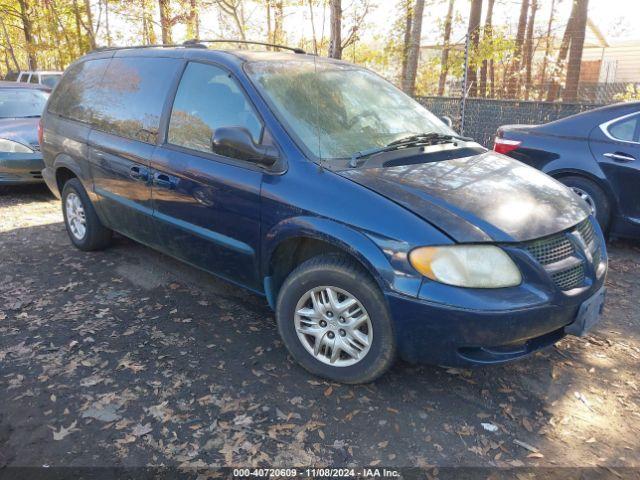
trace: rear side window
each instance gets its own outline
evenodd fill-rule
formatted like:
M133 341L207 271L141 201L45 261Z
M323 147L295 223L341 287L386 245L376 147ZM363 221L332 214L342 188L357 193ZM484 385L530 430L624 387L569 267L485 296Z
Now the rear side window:
M262 125L248 100L239 86L229 73L219 67L197 63L189 63L183 75L175 99L171 116L168 134L168 143L200 151L211 153L211 138L214 130L221 127L240 126L247 129L256 143L260 142Z
M90 123L94 116L95 100L97 96L97 90L110 59L100 59L98 60L91 60L73 65L66 71L49 103L48 111L66 118L86 123Z
M624 119L609 126L608 129L610 135L616 139L619 140L631 142L638 142L639 125L638 124L640 116L635 116L630 118Z
M50 103L49 111L71 119L91 124L95 129L120 136L151 143L156 142L162 110L170 85L177 72L179 63L176 59L164 58L127 57L108 59L90 60L74 66L62 78Z
M170 85L178 72L179 60L168 58L125 57L112 59L93 98L94 103L92 124L96 129L117 135L149 143L156 142L162 110Z
M30 78L29 83L36 84L40 83L39 82L39 79L38 74L32 74Z

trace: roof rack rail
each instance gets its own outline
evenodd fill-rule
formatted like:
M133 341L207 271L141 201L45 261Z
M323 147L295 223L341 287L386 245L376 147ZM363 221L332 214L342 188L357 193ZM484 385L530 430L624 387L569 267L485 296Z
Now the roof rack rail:
M289 50L297 54L307 54L303 49L281 45L256 41L240 40L230 39L232 40L218 39L191 39L179 44L154 44L144 45L122 46L113 46L99 47L92 50L91 53L96 52L114 51L118 50L133 49L156 48L207 48L203 43L231 43L257 45L282 49Z
M258 45L282 49L291 51L297 54L307 54L303 49L294 47L257 41L240 40L234 39L230 40L222 39L191 39L184 42L183 43L184 46L190 46L200 48L200 44L207 43L232 43L252 45Z

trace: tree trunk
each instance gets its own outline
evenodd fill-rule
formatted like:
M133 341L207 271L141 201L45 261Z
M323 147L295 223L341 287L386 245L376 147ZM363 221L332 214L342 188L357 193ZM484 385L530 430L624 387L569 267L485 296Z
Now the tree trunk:
M5 24L4 19L0 16L0 23L6 43L5 48L11 58L14 65L16 71L20 71L20 67L16 57L14 49Z
M82 23L80 9L77 0L73 0L73 7L75 23L75 27L77 39L77 43L79 50L79 55L81 55L87 51L84 45L84 41L82 33L82 29L81 27Z
M529 8L529 0L522 0L518 25L513 61L511 68L507 90L507 94L508 98L516 98L518 94L520 73L521 61L526 30L527 20L527 15Z
M163 44L172 44L172 33L170 5L170 0L158 0L159 10L160 14L161 36Z
M112 44L112 40L110 27L109 14L109 0L104 0L105 2L105 30L106 36L107 46L111 46Z
M449 46L450 41L452 26L453 13L455 0L449 0L449 4L447 14L445 18L443 40L443 46L441 56L441 71L439 76L438 91L438 96L443 96L448 72L449 68L448 61L450 45ZM493 0L489 1L493 3Z
M531 10L527 27L524 52L525 80L525 100L529 99L530 92L532 81L532 71L533 49L533 38L535 23L535 19L538 6L537 0L531 0Z
M555 4L556 0L552 0L550 13L547 27L546 40L545 50L541 72L540 84L541 84L540 98L542 98L542 89L544 89L546 80L546 74L548 62L548 59L551 53L552 42L553 40L551 33L552 31L552 25L554 20L555 10Z
M28 66L30 70L37 70L37 59L35 53L35 48L33 36L33 26L28 9L27 0L18 0L20 8L20 15L25 41L25 46L27 53Z
M477 76L476 66L474 61L475 55L478 49L479 41L479 32L482 10L482 0L472 0L470 14L468 29L469 41L469 57L470 59L467 70L467 84L469 92L469 96L476 97L478 93Z
M312 34L314 53L316 56L318 53L318 47L317 43L315 26L314 19L313 0L308 1L310 13L310 18Z
M560 86L558 80L564 68L564 63L566 60L569 49L569 46L571 42L571 38L576 15L576 3L574 2L569 19L566 26L556 62L554 80L553 78L550 84L547 96L547 101L554 102L557 98Z
M274 43L277 44L282 44L286 43L284 40L284 35L283 22L284 18L283 1L282 0L274 2L274 31L273 29Z
M342 40L341 36L342 18L342 11L341 0L330 0L330 34L329 57L337 59L342 59Z
M97 45L96 46L95 32L93 24L93 14L92 16L90 1L88 0L84 0L87 21L84 25L88 36L90 48L92 50L96 49Z
M588 0L574 0L574 8L576 8L576 14L574 20L574 28L572 29L571 42L567 72L565 92L563 96L563 100L572 102L577 100L579 81L586 30L588 6Z
M187 24L187 37L190 39L198 39L200 35L199 32L199 22L198 7L197 0L189 0L189 6Z
M488 5L483 32L483 41L490 45L493 39L492 24L493 7L494 7L495 0L489 0ZM489 62L486 58L482 63L480 71L480 83L479 96L483 97L487 97L487 75Z
M412 97L415 92L415 86L418 64L420 53L421 34L422 28L424 9L424 0L416 0L413 12L413 16L409 47L407 54L407 66L405 78L405 82L402 86L403 91Z
M401 53L400 85L404 85L406 83L408 51L410 43L410 39L413 20L412 4L412 0L404 0L404 5L405 25L403 35L403 41Z

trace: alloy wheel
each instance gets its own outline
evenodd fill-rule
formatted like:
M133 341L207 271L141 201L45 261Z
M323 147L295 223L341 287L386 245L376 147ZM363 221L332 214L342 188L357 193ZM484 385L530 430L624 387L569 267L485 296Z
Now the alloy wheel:
M320 286L308 291L301 297L296 306L294 323L297 335L304 348L316 359L321 362L335 367L345 367L353 365L361 361L368 353L373 340L373 332L371 320L366 310L362 304L355 296L344 290L333 286Z
M571 190L586 202L590 209L590 213L594 216L596 216L597 212L595 201L593 199L587 192L582 189L578 187L572 186Z
M86 217L84 208L80 198L76 193L72 192L66 196L65 207L68 226L72 234L77 240L81 240L85 237L87 228L86 227Z

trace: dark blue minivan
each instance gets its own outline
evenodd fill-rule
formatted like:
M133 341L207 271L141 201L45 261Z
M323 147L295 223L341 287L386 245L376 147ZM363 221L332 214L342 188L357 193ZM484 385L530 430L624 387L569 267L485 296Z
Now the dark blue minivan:
M383 373L398 356L408 361L465 366L497 363L519 358L550 345L567 334L582 335L598 320L603 306L607 256L601 230L584 201L551 177L458 135L434 115L371 71L343 62L320 58L297 51L214 50L196 43L174 47L108 49L91 53L69 67L50 98L42 122L42 151L46 165L43 175L51 190L60 197L70 241L81 250L104 249L115 231L265 296L275 313L280 334L291 355L310 372L343 383L369 382Z

